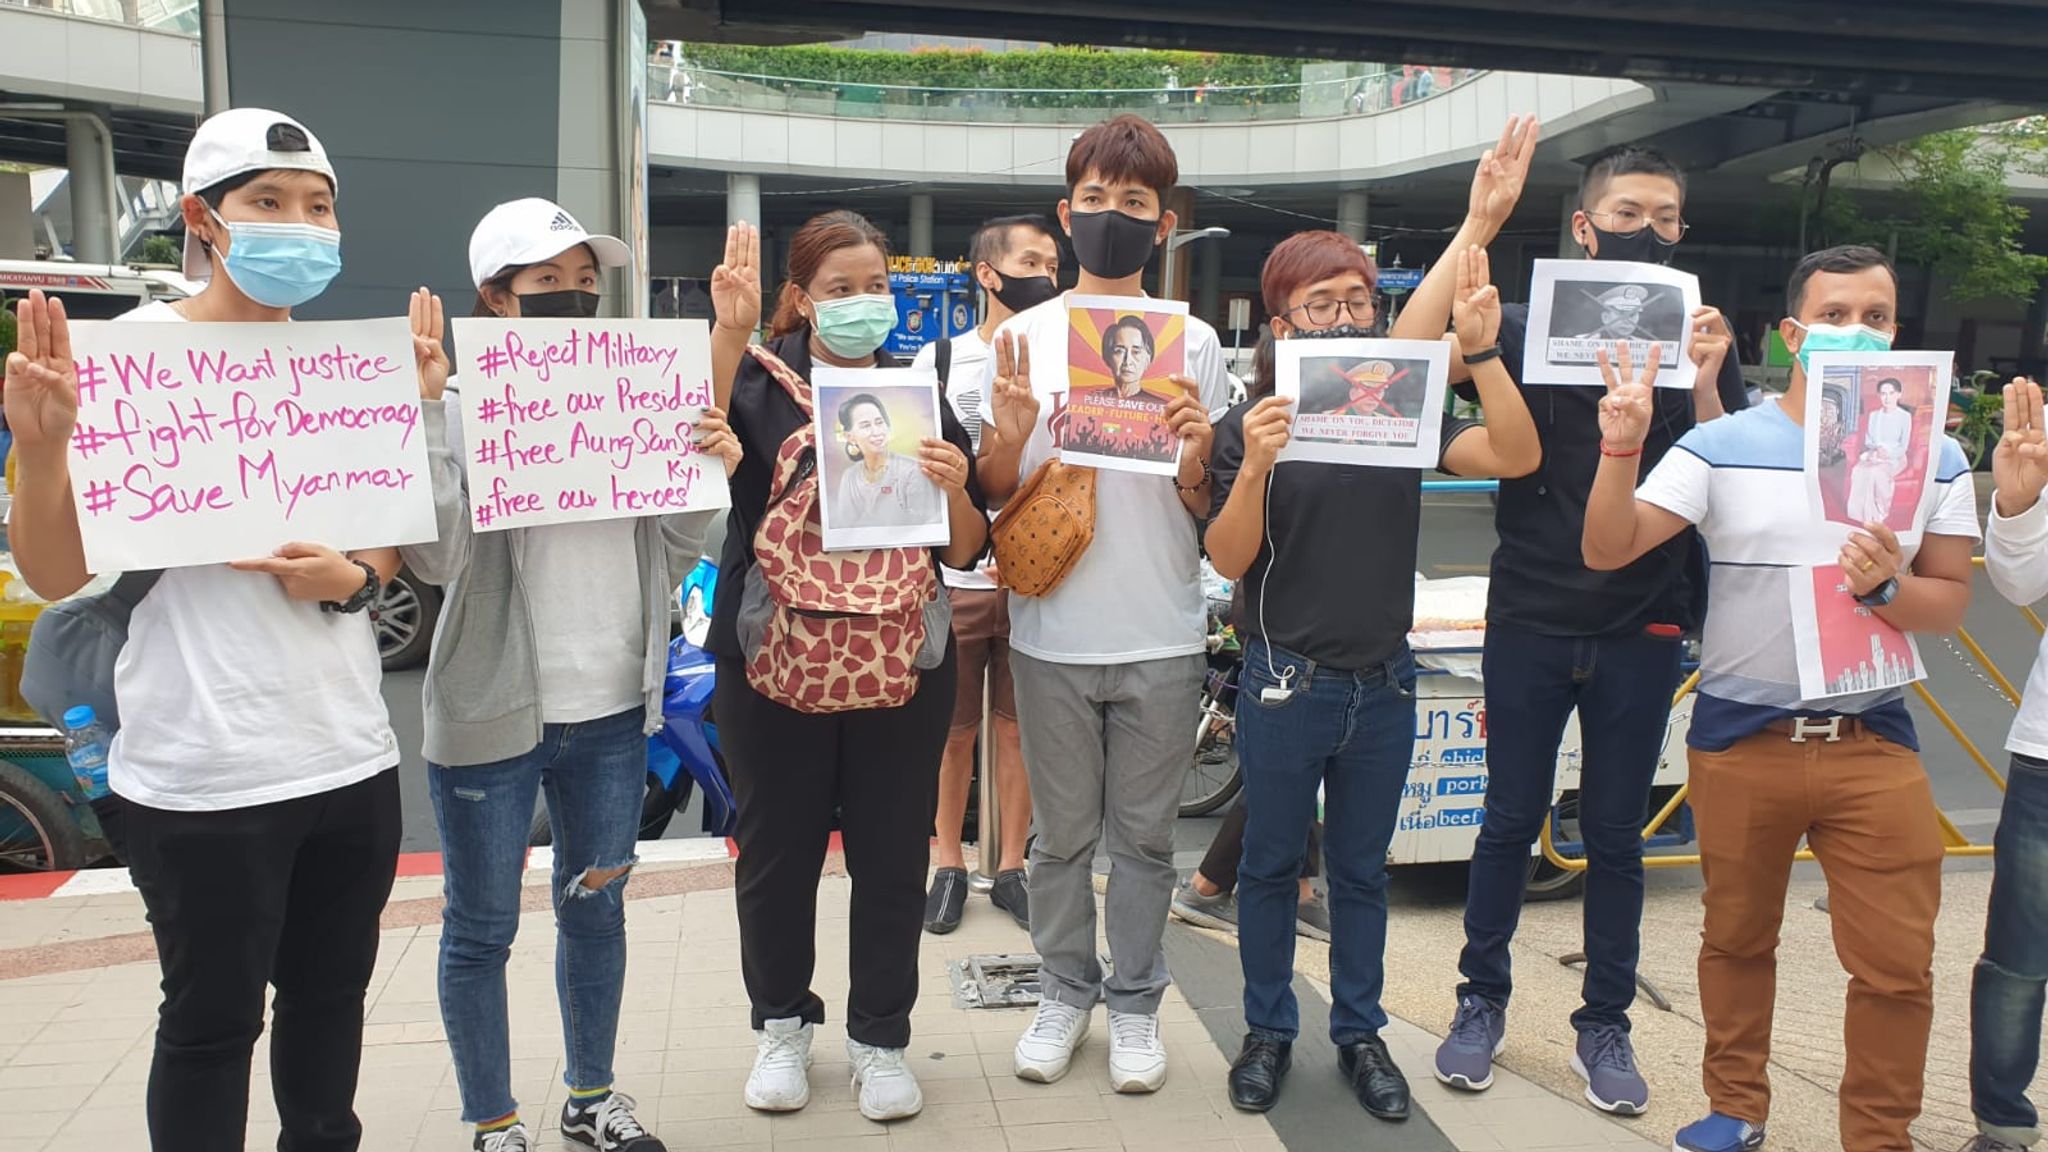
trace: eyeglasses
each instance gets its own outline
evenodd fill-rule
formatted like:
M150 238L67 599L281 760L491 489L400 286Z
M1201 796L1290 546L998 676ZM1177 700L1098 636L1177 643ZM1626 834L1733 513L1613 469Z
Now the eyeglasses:
M1647 226L1668 242L1677 243L1689 230L1691 225L1676 214L1662 215L1653 218L1647 217L1637 209L1626 207L1604 213L1588 212L1588 216L1598 219L1603 217L1609 222L1603 225L1608 231L1622 235L1637 233Z
M1340 315L1345 315L1354 324L1369 325L1374 317L1374 303L1371 298L1362 296L1345 299L1330 299L1314 300L1288 310L1285 315L1291 316L1296 313L1304 314L1309 323L1318 326L1327 326L1336 323Z

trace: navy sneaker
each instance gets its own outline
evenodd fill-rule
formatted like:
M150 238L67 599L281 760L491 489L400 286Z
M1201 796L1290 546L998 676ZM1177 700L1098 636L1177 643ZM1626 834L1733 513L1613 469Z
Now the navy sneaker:
M1677 1133L1672 1147L1674 1152L1748 1152L1761 1146L1765 1138L1764 1128L1718 1113L1710 1113L1707 1117L1683 1128Z
M1462 998L1449 1035L1436 1051L1435 1076L1447 1086L1473 1092L1482 1091L1490 1087L1493 1081L1492 1060L1504 1047L1505 1018L1503 1010L1476 996L1469 995Z
M1579 1032L1571 1069L1587 1083L1585 1098L1595 1107L1605 1112L1631 1116L1643 1114L1648 1102L1648 1086L1636 1067L1628 1032L1619 1026L1603 1025Z

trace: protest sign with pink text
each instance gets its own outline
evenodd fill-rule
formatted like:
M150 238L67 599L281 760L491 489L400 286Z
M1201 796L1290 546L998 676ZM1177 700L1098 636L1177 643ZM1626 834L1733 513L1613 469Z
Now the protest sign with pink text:
M79 411L71 448L71 475L88 569L99 572L190 566L266 556L284 543L307 542L347 550L432 541L436 532L410 327L403 317L364 321L291 323L138 323L74 321L70 326L78 377Z
M708 324L699 320L533 319L456 318L452 323L461 365L450 387L460 393L472 525L478 531L725 508L730 504L723 462L699 452L695 440L702 409L713 403Z

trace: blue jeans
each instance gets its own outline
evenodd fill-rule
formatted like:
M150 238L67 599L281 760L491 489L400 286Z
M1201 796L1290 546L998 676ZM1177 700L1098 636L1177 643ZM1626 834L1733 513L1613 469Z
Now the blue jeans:
M1319 784L1324 790L1323 860L1332 931L1330 1035L1340 1047L1374 1036L1388 1021L1380 1003L1387 927L1386 860L1412 755L1416 722L1415 667L1406 647L1380 665L1357 673L1321 667L1301 656L1255 638L1247 648L1236 710L1237 746L1244 779L1246 823L1237 894L1245 1018L1252 1033L1290 1042L1299 1032L1298 1006L1292 988L1298 890ZM1293 692L1283 701L1267 703L1261 695L1284 681Z
M1579 822L1589 864L1583 908L1583 936L1587 962L1581 1005L1570 1020L1578 1031L1601 1025L1629 1027L1627 1012L1634 999L1644 892L1642 827L1648 815L1648 797L1667 733L1670 701L1680 679L1681 640L1639 633L1604 637L1551 637L1505 627L1490 627L1484 650L1488 782L1482 824L1471 859L1459 996L1475 995L1505 1010L1512 990L1509 945L1518 923L1533 847L1551 804L1558 752L1567 720L1576 707L1581 743Z
M2048 985L2048 763L2017 755L2013 756L1994 845L1995 871L1990 896L1984 950L1973 971L1971 1012L1971 1107L1980 1127L2018 1143L2031 1143L2039 1136L2038 1113L2026 1096L2038 1064L2045 989Z
M552 888L557 927L556 982L566 1047L565 1082L573 1091L609 1087L626 962L624 873L595 890L582 884L584 874L632 865L648 769L643 707L588 722L544 725L541 743L523 756L489 764L455 767L429 765L430 790L444 857L444 925L439 958L439 1000L468 1123L486 1122L516 1112L510 1081L510 1050L505 965L519 925L523 873L537 794L544 788L553 832Z

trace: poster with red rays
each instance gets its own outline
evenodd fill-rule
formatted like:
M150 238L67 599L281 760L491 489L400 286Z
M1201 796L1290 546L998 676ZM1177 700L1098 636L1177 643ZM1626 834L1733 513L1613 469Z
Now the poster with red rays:
M1925 678L1926 673L1912 637L1879 618L1873 610L1856 601L1838 564L1788 569L1793 633L1801 696L1808 700L1881 691L1903 686Z
M1187 304L1143 298L1069 296L1068 398L1060 440L1061 458L1065 463L1167 476L1177 473L1181 443L1168 424L1167 407L1183 390L1170 379L1185 374Z

